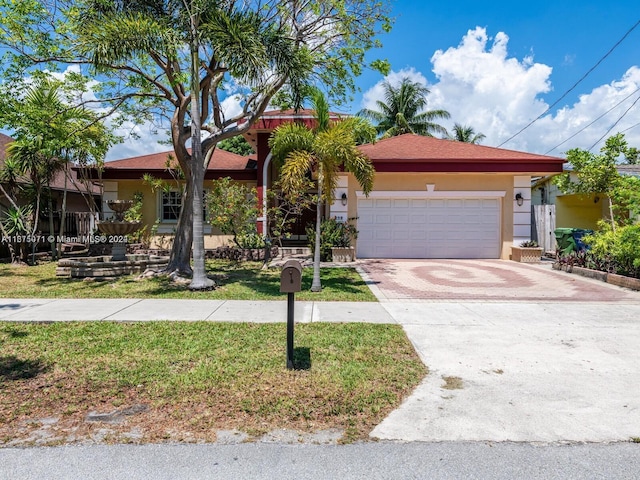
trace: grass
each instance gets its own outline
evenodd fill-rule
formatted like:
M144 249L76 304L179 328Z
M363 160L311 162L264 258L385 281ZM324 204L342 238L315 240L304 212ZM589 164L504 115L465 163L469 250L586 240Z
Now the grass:
M280 269L261 270L262 263L256 262L237 263L226 261L207 261L207 271L215 277L218 288L209 292L190 292L186 286L173 283L166 278L161 277L136 280L136 275L119 277L115 280L103 282L86 282L81 279L68 279L55 276L56 263L48 262L33 266L19 266L7 264L0 264L0 298L160 298L242 300L283 300L287 295L279 293ZM295 296L297 300L316 301L378 301L357 272L350 268L325 268L321 270L323 291L315 294L309 291L312 278L312 268L306 268L303 272L303 290Z
M286 428L304 432L332 429L344 430L343 442L363 439L418 384L427 372L401 328L393 325L349 324L301 324L296 326L296 363L303 369L290 371L285 369L286 329L285 324L225 324L199 322L103 323L80 322L65 324L5 324L0 326L0 445L15 440L29 443L42 425L37 419L57 418L50 437L44 443L73 443L93 438L106 424L86 422L88 412L110 412L117 409L130 409L141 412L127 417L123 423L108 424L109 434L105 441L118 442L127 441L127 432L137 429L142 435L141 442L184 441L214 441L217 429L238 429L255 437L274 429Z

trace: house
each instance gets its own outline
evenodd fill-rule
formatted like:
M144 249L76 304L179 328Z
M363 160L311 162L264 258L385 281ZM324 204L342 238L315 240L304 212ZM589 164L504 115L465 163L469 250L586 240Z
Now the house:
M555 218L555 228L575 228L593 230L597 229L597 224L600 220L610 218L608 199L606 195L591 194L587 195L581 194L563 193L553 182L554 175L548 175L538 178L534 178L532 184L532 205L536 206L547 205L553 206L552 212ZM640 165L618 165L616 168L620 174L640 177ZM565 163L563 167L563 172L569 172L574 181L571 164Z
M91 211L90 203L98 209L101 203L101 193L99 185L91 183L86 184L78 180L70 165L65 170L58 172L50 183L51 190L55 233L59 233L64 192L66 192L65 236L77 237L91 235L95 226L95 219ZM44 213L49 205L45 202L41 204L41 212L37 231L49 235L49 226L48 215ZM14 140L8 136L0 133L0 169L4 166L7 146ZM0 215L10 207L10 202L0 194ZM27 200L19 194L18 203L22 206ZM29 183L29 179L22 179L20 183Z
M373 191L368 197L362 193L355 178L347 173L341 174L334 200L324 207L323 215L340 219L357 218L358 236L356 246L358 258L509 258L511 247L529 239L531 232L531 178L562 173L563 159L559 158L408 134L379 141L359 148L372 159L376 172ZM314 122L312 111L267 111L245 135L256 151L255 156L244 157L216 149L204 182L226 176L256 186L260 204L266 205L267 191L278 177L278 169L271 160L268 144L269 137L276 127L286 122L299 122L312 127ZM163 193L153 193L139 180L145 172L160 173L164 168L168 152L107 163L103 174L105 199L131 199L134 191L141 191L149 201L144 203L144 219L148 224L158 220L168 234L175 223L178 197ZM228 240L209 227L206 231L205 244L208 249ZM266 228L266 219L258 218L258 230L261 234Z
M153 226L156 234L151 243L152 247L167 248L167 243L163 240L174 233L182 201L181 188L183 182L179 177L173 152L169 151L106 162L102 173L92 172L94 178L100 177L103 185L103 219L108 219L115 214L106 203L111 200L132 200L135 194L143 194L142 221L145 225ZM255 187L257 179L256 160L219 149L215 149L205 176L205 191L210 186L212 180L227 177ZM209 225L205 225L205 248L213 248L228 244L232 237L224 235ZM141 179L146 173L169 184L169 189L154 189Z

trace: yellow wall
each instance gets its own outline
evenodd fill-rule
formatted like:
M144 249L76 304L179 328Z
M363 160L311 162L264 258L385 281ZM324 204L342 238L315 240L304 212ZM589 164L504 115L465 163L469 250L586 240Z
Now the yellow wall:
M140 192L144 195L142 212L143 222L150 229L159 217L159 196L157 192L153 192L149 186L145 184L140 180L118 180L118 199L127 200L133 200L135 192ZM217 229L208 226L209 233L205 233L205 248L209 249L231 244L232 242L232 236L228 235L224 235ZM152 248L168 248L170 244L169 241L176 223L162 223L159 230L166 233L160 233L153 238L151 244ZM204 181L204 189L211 188L212 184L211 181ZM254 188L256 182L243 182ZM207 232L207 226L204 231Z
M434 191L506 191L501 203L502 213L502 230L501 234L502 242L501 259L509 259L513 238L513 220L514 176L509 174L440 174L418 173L376 173L373 191L427 191L426 184L435 184ZM348 213L349 218L357 217L357 208L356 191L362 191L354 176L349 174Z
M596 229L598 221L604 218L608 218L608 202L607 197L601 197L598 202L594 202L594 195L563 195L556 197L556 224L557 228L571 228Z

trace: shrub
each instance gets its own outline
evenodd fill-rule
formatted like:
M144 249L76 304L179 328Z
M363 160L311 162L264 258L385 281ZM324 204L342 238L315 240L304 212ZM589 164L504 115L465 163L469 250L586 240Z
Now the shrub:
M259 213L257 206L257 194L256 189L240 183L234 182L229 176L214 181L206 200L211 225L217 228L224 234L233 235L233 241L237 246L243 248L238 238L254 234L256 230L255 220Z
M525 241L520 244L520 247L525 247L523 248L532 247L534 248L539 247L539 246L537 242L532 240L528 240L530 241Z
M260 235L256 232L247 233L241 234L237 236L237 243L241 249L261 249L265 247L265 241L264 237Z
M594 263L602 264L607 266L607 270L614 273L640 278L640 225L629 225L617 227L615 232L609 223L601 222L599 231L591 235L584 237L584 242L590 246L590 254L594 259Z
M332 261L331 247L350 247L352 240L357 238L357 230L350 222L356 219L350 219L346 222L338 222L334 217L321 221L321 244L320 253L321 261ZM315 245L315 229L309 225L306 229L309 244L313 252Z

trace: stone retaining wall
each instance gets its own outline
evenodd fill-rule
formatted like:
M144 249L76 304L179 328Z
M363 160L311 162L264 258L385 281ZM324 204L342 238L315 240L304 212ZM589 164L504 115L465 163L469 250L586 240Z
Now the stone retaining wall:
M69 258L60 260L56 269L56 276L65 277L81 278L92 277L111 277L123 275L142 273L149 268L157 269L161 269L167 266L169 257L139 254L127 255L127 260L123 261L111 261L111 256L101 256Z
M640 279L638 279L621 275L594 270L576 266L566 265L561 265L558 263L554 263L553 267L554 269L576 274L589 278L591 278L618 286L635 290L640 290Z

